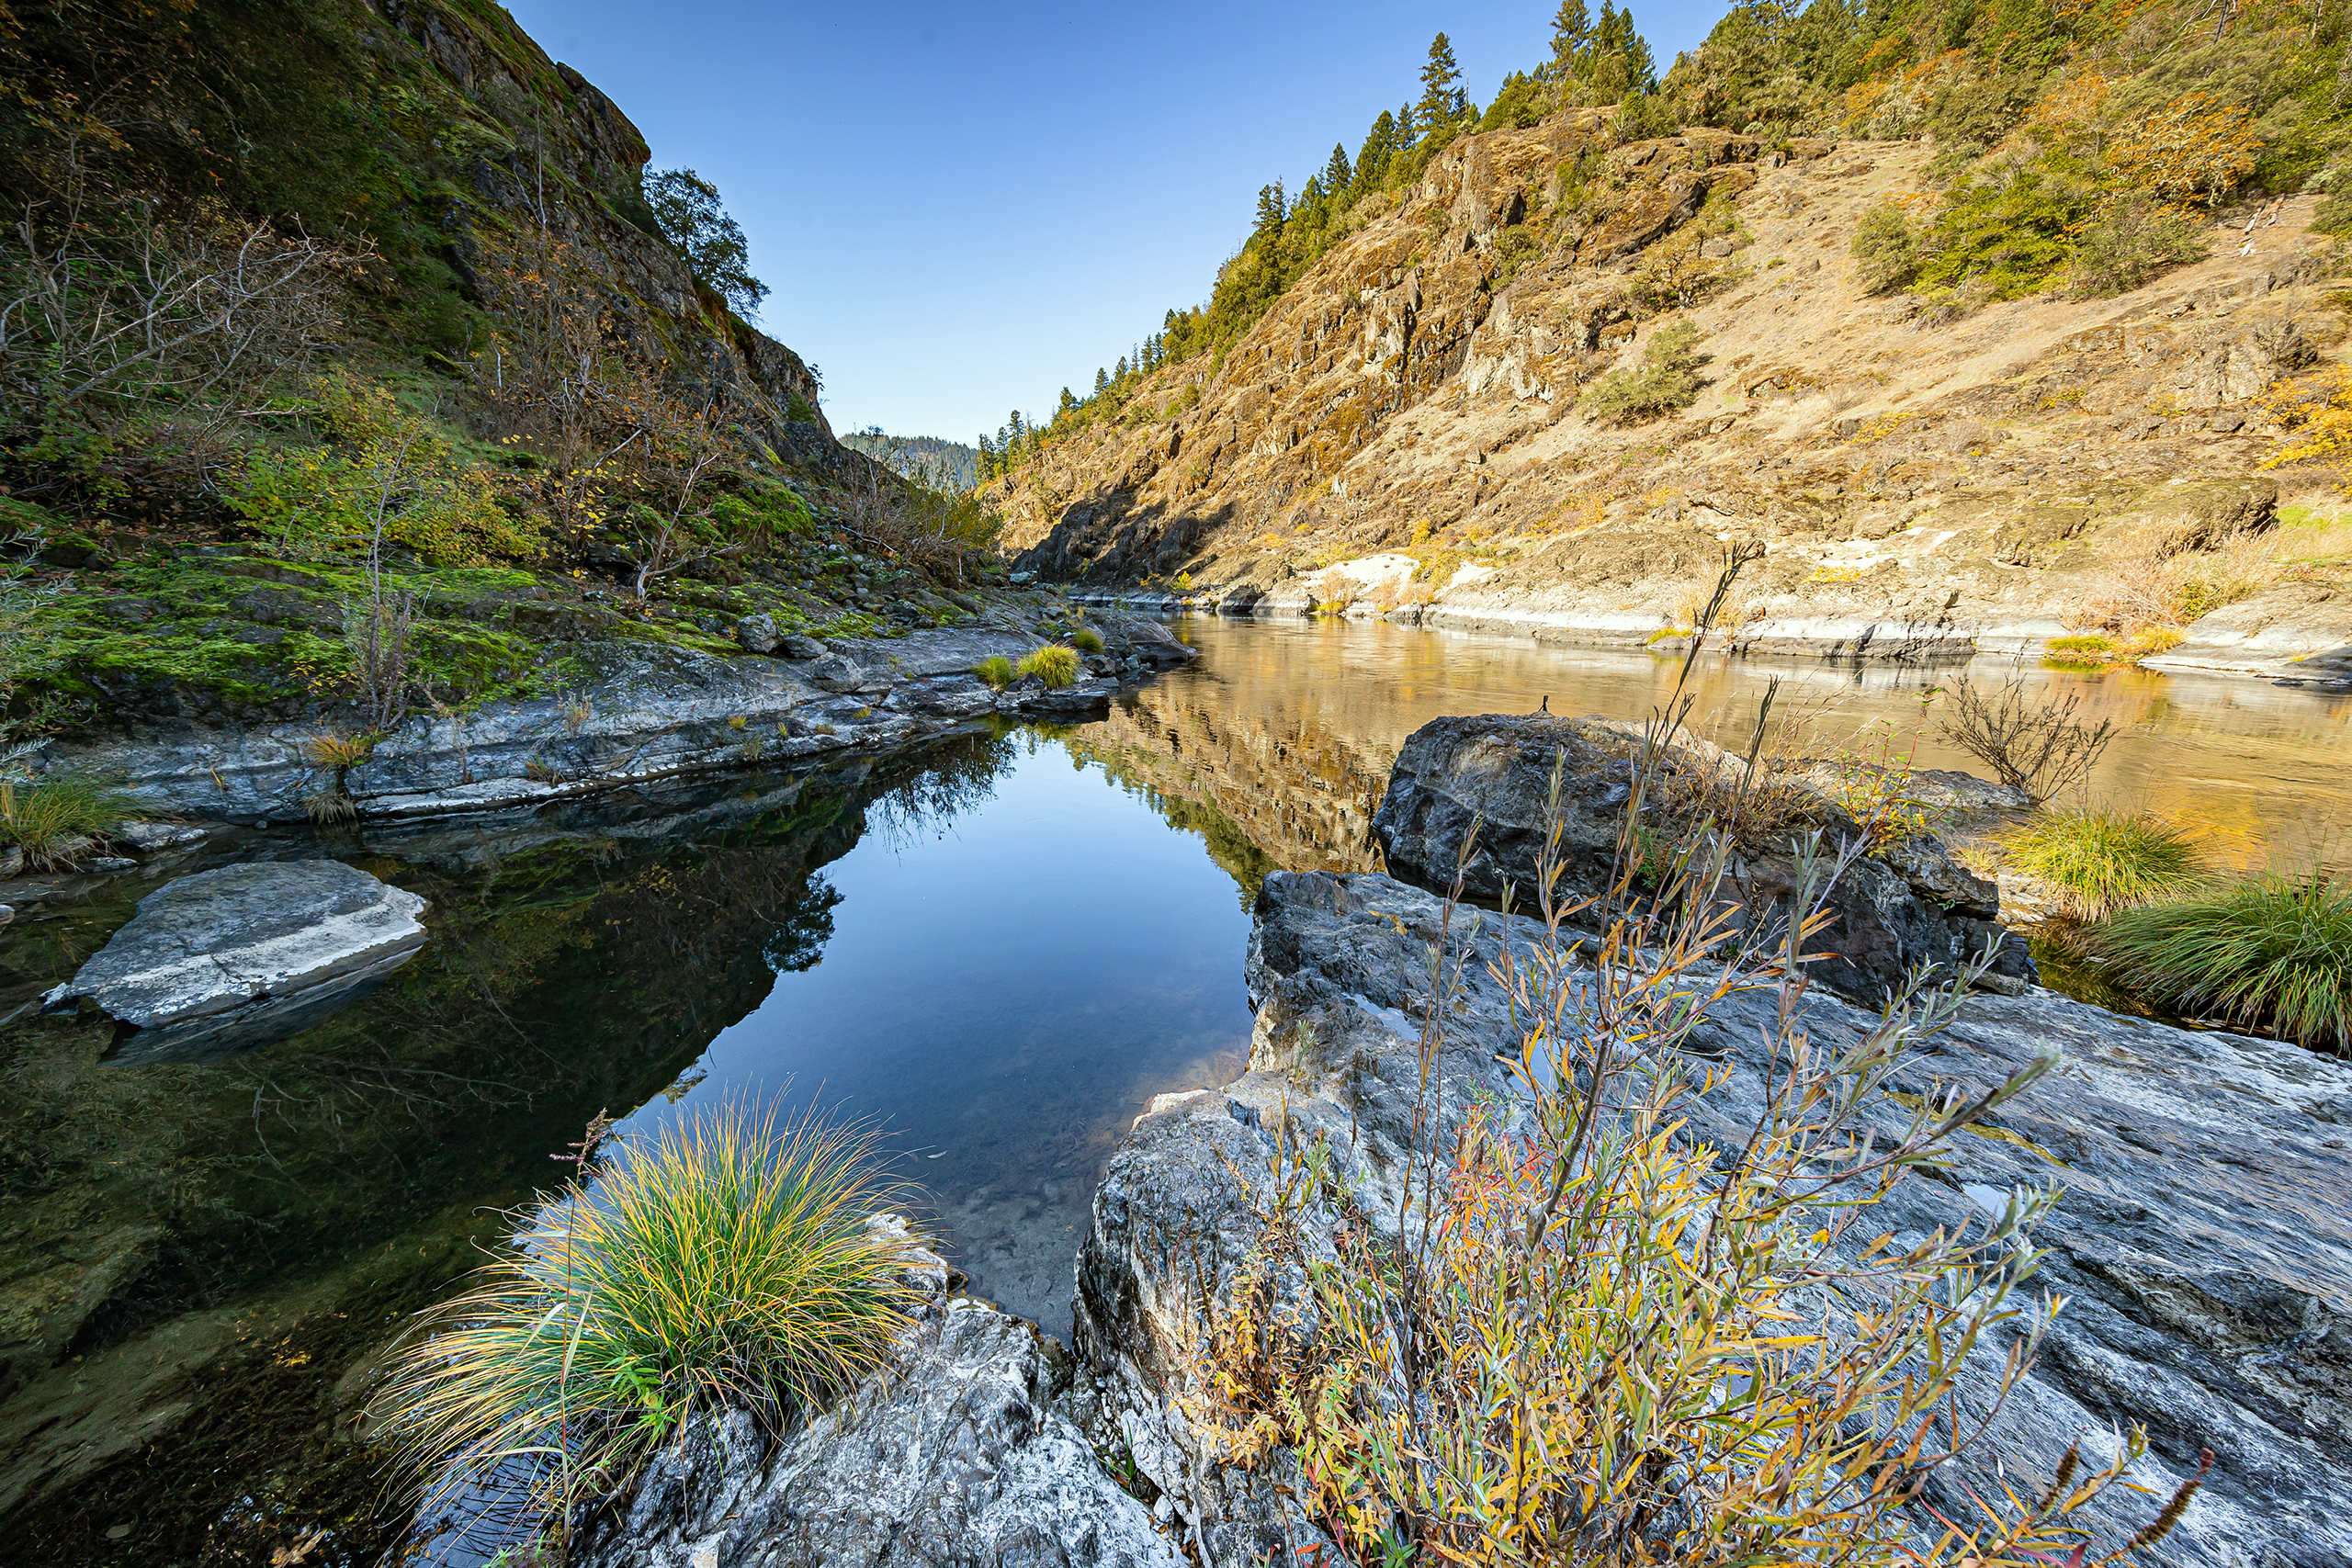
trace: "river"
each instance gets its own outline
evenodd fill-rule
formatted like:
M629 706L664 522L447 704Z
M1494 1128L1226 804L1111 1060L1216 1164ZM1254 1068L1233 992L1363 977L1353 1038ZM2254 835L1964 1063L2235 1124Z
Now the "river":
M1438 714L1530 710L1644 716L1675 690L1679 660L1355 622L1238 623L1193 618L1180 628L1204 654L1083 726L969 736L910 757L788 775L751 773L579 803L532 819L319 834L224 832L167 875L240 857L343 857L432 899L426 952L373 994L300 1036L219 1063L108 1066L102 1022L38 1019L1 1030L0 1491L5 1562L260 1563L312 1538L304 1563L372 1563L402 1535L356 1420L375 1353L413 1311L452 1290L599 1111L635 1131L738 1098L814 1105L876 1125L978 1293L1066 1332L1073 1247L1103 1160L1153 1093L1220 1082L1242 1070L1250 1028L1241 974L1250 897L1270 868L1371 869L1370 819L1394 754L1415 727ZM2091 791L2186 820L2228 865L2339 862L2352 807L2352 698L2235 680L2024 671L2119 727ZM1702 659L1688 682L1697 728L1743 735L1773 677L1795 746L1968 766L1934 731L1957 671ZM12 1010L100 945L152 883L123 877L0 935L0 1013Z

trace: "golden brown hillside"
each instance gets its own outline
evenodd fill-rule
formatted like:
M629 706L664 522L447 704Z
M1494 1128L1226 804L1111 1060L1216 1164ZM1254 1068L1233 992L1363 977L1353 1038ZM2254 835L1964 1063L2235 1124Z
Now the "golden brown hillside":
M1781 141L1704 130L1613 148L1593 110L1455 142L1398 201L1327 254L1218 363L1204 355L1157 371L1116 418L1093 419L990 488L1024 567L1057 580L1239 611L1374 614L1575 640L1679 645L1735 540L1765 546L1713 634L1746 645L1897 657L2038 647L2069 633L2093 639L2075 656L2338 675L2327 655L2352 643L2347 534L2335 520L2332 468L2263 466L2286 446L2271 401L2325 379L2346 330L2329 242L2309 231L2311 196L2225 209L2207 220L2211 255L2114 299L2021 299L1941 321L1912 297L1867 297L1849 253L1856 220L1871 206L1922 198L1926 141ZM1609 375L1634 370L1661 333L1685 321L1699 332L1696 401L1643 423L1599 418L1588 395Z

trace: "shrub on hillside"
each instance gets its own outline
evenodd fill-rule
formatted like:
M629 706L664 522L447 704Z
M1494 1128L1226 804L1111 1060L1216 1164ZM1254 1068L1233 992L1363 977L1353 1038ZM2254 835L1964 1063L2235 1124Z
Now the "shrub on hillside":
M2082 231L2070 272L2071 292L2080 298L2101 298L2132 291L2171 267L2203 259L2211 249L2193 225L2178 214L2133 195L2116 201Z
M2352 193L2336 193L2324 197L2316 206L2310 226L2312 231L2334 236L2352 235Z
M1858 280L1866 295L1881 295L1906 288L1917 276L1919 265L1919 238L1901 208L1886 203L1868 209L1857 223L1849 250L1856 262Z
M1632 424L1687 407L1696 400L1700 384L1695 372L1702 357L1697 351L1699 330L1688 321L1675 321L1656 330L1637 367L1611 372L1582 397L1578 407L1595 421Z
M2098 934L2118 976L2140 990L2170 999L2186 1012L2220 1015L2246 1025L2267 1026L2309 1045L2352 1055L2352 887L2317 873L2303 876L2264 874L2203 895L2128 909L2110 917Z

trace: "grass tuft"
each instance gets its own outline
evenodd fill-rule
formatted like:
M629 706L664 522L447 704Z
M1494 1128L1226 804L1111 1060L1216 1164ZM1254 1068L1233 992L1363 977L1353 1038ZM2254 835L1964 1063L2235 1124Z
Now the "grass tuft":
M2109 918L2098 934L2118 976L2140 990L2176 1000L2185 1012L2218 1015L2247 1025L2269 1027L2307 1045L2352 1055L2352 888L2317 872L2301 877L2270 874L2192 897L2126 909Z
M1022 674L1035 674L1049 687L1059 688L1071 684L1079 672L1079 660L1075 650L1068 647L1056 645L1037 649L1023 659L1019 666Z
M431 1311L400 1354L375 1407L395 1449L432 1501L486 1486L518 1465L537 1475L524 1522L562 1518L571 1502L621 1486L688 1415L722 1406L750 1408L775 1434L793 1414L819 1404L880 1363L915 1294L899 1274L904 1240L866 1225L868 1215L904 1201L903 1190L881 1175L870 1135L806 1117L787 1122L739 1103L633 1142L591 1181L572 1181L518 1231L514 1247L485 1269L476 1289Z
M21 847L28 865L37 869L57 869L69 862L77 840L105 835L126 820L136 806L131 796L86 775L59 771L32 783L0 780L0 842Z
M1097 654L1102 652L1104 645L1100 635L1091 628L1081 628L1071 635L1070 642L1078 649L1085 653Z
M975 667L973 673L984 683L991 688L1000 690L1011 683L1017 675L1014 667L1010 660L1001 654L987 658Z
M2097 920L2114 911L2189 890L2205 870L2199 850L2184 831L2154 816L2104 807L2047 808L2005 841L2011 864L2059 888L2075 918Z

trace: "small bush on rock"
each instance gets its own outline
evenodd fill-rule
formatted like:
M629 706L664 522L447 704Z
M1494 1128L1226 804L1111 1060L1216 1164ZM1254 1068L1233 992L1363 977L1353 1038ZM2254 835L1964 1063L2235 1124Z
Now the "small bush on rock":
M2097 920L2114 911L2188 890L2203 873L2202 856L2184 831L2153 815L2087 807L2045 810L2006 841L2011 863L2061 890L2074 916Z
M2219 1015L2246 1025L2266 1026L2309 1045L2352 1055L2352 887L2317 873L2303 876L2265 874L2202 895L2124 910L2110 917L2097 934L2120 978L2150 995L2172 999L2187 1012Z
M1018 668L1021 674L1035 674L1049 687L1058 688L1069 685L1077 677L1080 666L1077 653L1069 647L1056 645L1038 649L1023 658Z
M519 1225L513 1247L486 1268L479 1287L431 1311L401 1351L374 1407L388 1438L434 1502L478 1489L511 1496L518 1475L533 1478L523 1522L563 1519L575 1500L617 1490L688 1416L724 1405L752 1410L775 1434L790 1416L819 1404L877 1365L914 1295L899 1275L904 1241L865 1222L902 1195L880 1175L869 1137L808 1119L791 1122L738 1105L633 1142L591 1180L588 1161L609 1124L598 1120L581 1146L582 1173Z
M29 866L53 870L71 862L76 842L106 833L121 825L136 805L130 796L86 775L57 772L37 781L0 778L0 843L20 847Z
M1081 628L1071 636L1070 642L1078 649L1084 653L1096 654L1102 652L1104 645L1099 634L1090 628Z
M1001 690L1011 683L1017 676L1012 660L1001 655L994 655L984 660L975 667L974 673L982 682L993 689Z

